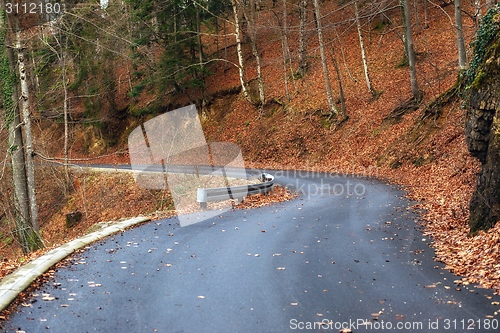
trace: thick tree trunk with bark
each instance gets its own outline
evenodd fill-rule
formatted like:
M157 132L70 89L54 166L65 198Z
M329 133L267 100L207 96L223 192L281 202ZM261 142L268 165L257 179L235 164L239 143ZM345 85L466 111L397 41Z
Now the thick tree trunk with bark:
M476 233L480 230L486 230L494 226L500 219L500 42L500 37L496 37L485 47L486 51L480 62L481 66L477 69L475 78L471 78L475 83L469 88L468 97L468 106L466 116L466 127L465 131L468 148L472 156L476 157L481 161L482 165L470 203L469 225L472 233ZM490 25L494 19L489 15L484 17L492 20L484 23ZM478 80L478 76L487 73L487 77Z

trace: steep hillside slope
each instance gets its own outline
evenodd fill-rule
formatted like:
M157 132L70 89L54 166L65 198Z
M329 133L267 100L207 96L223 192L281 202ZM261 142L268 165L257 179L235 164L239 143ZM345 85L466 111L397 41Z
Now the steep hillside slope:
M242 148L248 166L271 168L293 168L353 174L376 177L407 186L410 196L420 202L415 206L426 211L423 223L426 232L433 238L438 260L444 261L455 273L465 276L467 281L500 290L500 274L495 264L500 259L499 240L500 225L487 232L469 238L469 204L480 167L479 162L469 154L464 135L466 109L463 101L456 95L443 103L427 108L435 98L453 86L457 78L457 62L454 30L443 11L452 16L452 8L434 8L430 10L428 29L417 29L416 44L419 60L417 64L419 79L424 91L424 102L413 112L405 103L411 97L408 68L399 66L403 50L402 44L394 34L371 31L368 53L375 88L384 93L374 101L363 82L363 72L356 32L351 26L342 32L343 49L337 47L338 57L346 60L341 67L349 121L338 126L325 117L327 107L319 61L314 61L305 79L300 79L290 85L293 97L289 103L283 93L284 81L277 69L269 64L264 67L266 82L266 89L269 102L263 117L239 95L226 95L214 99L206 116L205 125L206 134L211 141L236 141ZM228 90L239 82L219 78L222 72L215 72L211 86ZM279 49L271 43L262 43L263 55L275 59L279 57ZM261 40L272 41L272 32L262 31ZM472 39L472 23L468 22L467 39ZM309 43L316 43L312 36Z

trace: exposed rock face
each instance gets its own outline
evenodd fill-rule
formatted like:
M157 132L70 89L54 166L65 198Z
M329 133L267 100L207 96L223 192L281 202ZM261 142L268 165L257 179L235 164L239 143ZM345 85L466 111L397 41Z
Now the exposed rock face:
M482 79L478 80L472 86L467 117L466 134L469 151L482 162L482 167L470 205L470 215L469 224L472 232L492 227L500 218L500 49L499 45L490 47L482 72ZM500 43L497 39L496 44Z

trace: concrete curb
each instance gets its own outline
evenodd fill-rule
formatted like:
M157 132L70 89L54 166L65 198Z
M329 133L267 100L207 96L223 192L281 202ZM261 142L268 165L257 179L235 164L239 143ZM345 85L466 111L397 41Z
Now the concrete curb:
M102 229L78 238L50 251L29 263L19 268L14 272L4 277L0 282L0 311L4 310L12 301L36 279L60 261L79 249L94 242L121 231L127 228L145 222L150 221L150 218L142 217L135 218L115 223L114 223Z

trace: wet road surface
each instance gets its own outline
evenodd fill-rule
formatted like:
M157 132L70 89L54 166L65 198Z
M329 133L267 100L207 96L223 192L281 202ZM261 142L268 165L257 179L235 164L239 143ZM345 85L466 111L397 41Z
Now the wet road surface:
M104 240L75 255L68 266L57 270L55 278L40 289L19 308L19 312L1 324L4 332L292 332L337 332L344 327L357 332L462 332L472 329L477 332L497 332L500 327L494 312L500 310L499 297L487 290L455 284L457 278L444 269L444 265L434 261L430 241L420 233L415 222L418 218L410 209L402 191L376 181L327 175L274 172L277 183L295 188L301 194L297 199L258 209L223 212L215 218L181 228L176 219L154 221Z

